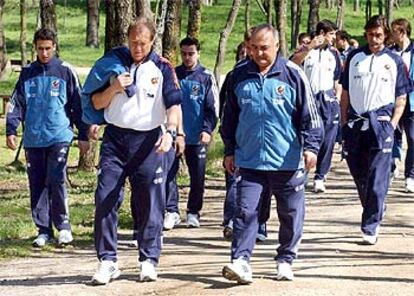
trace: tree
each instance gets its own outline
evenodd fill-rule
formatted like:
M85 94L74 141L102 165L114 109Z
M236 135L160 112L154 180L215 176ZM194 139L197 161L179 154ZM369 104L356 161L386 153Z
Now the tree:
M292 0L291 3L291 47L289 48L293 49L296 47L297 39L299 34L300 26L301 15L302 13L301 0Z
M245 26L244 29L246 33L250 27L250 18L251 20L250 13L250 0L245 0L245 15L244 13L245 19L244 18L245 22L244 21Z
M220 84L221 69L224 62L226 48L227 42L228 37L231 32L233 27L241 4L241 0L233 0L232 6L229 13L224 29L221 31L220 36L217 55L215 64L214 71L215 78L218 84Z
M135 0L135 13L136 17L145 17L149 19L153 19L154 17L154 16L151 9L150 1L148 0Z
M386 0L385 14L386 16L388 25L391 25L391 23L393 19L393 11L394 1L392 0Z
M105 32L105 53L111 49L116 46L126 45L128 37L127 31L131 20L132 14L131 0L105 0L106 17Z
M344 21L345 5L345 0L338 0L337 13L337 15L336 24L339 30L342 30L344 26Z
M188 17L187 36L199 39L201 24L201 6L202 8L201 0L192 0L194 1L189 1L188 6L189 10L188 8L189 13Z
M3 10L5 2L5 0L0 0L0 77L7 63L7 57L6 44L4 30L2 18L3 16Z
M178 52L179 42L180 37L181 17L181 1L171 0L167 0L167 8L165 20L165 28L162 40L162 55L170 61L174 65L176 65L178 56L177 57Z
M20 0L20 44L21 60L21 64L22 66L26 65L27 61L26 45L27 39L27 22L26 17L27 19L26 11L27 13L27 8L26 1L24 0Z
M86 46L98 48L99 46L99 10L100 0L87 0L87 27Z
M316 26L319 21L319 12L320 0L309 0L309 7L308 28L308 32L314 31L316 30Z
M287 56L288 53L287 48L288 48L287 43L286 35L287 25L286 18L287 20L287 4L286 0L275 0L276 20L276 25L277 29L279 32L279 50L283 56Z
M266 0L265 3L266 3L265 8L266 6L267 16L267 23L272 25L273 23L272 15L273 7L273 1L271 0ZM276 9L277 11L277 8Z
M53 32L57 32L57 21L55 9L55 1L51 0L40 0L39 4L40 12L41 27L49 29L55 31Z
M371 0L367 0L366 4L365 15L365 23L371 18L372 14L372 2Z
M155 51L156 52L161 55L162 53L162 41L165 28L165 20L167 12L168 2L167 0L163 0L160 4L156 6L156 14L155 12L157 26L156 29L156 36L153 47ZM158 8L160 5L161 9L160 13L158 13Z
M355 12L359 12L360 8L360 1L358 0L354 0L353 2L354 6L353 4L353 9Z

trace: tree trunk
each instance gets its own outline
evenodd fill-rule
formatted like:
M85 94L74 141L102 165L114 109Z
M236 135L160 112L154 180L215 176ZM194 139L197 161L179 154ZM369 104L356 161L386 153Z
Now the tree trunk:
M27 64L26 41L27 43L27 8L26 1L24 0L20 0L20 30L21 28L20 37L20 43L21 61L21 65L24 66Z
M194 0L188 2L189 9L187 32L187 36L199 39L200 32L201 28L201 9L202 7L201 0Z
M345 0L338 0L337 13L337 15L336 24L339 30L343 30L344 26L344 22L345 6L346 5Z
M173 65L177 65L179 41L180 37L181 17L181 1L173 0L167 0L167 8L165 22L165 28L162 40L162 47L163 45L162 55L170 61Z
M277 29L279 32L279 52L285 57L287 56L288 52L287 47L288 49L287 38L286 40L287 22L287 4L286 0L275 0L275 5L276 25Z
M371 0L367 0L366 4L365 15L365 23L371 18L372 14L372 4Z
M392 0L386 0L386 4L385 13L387 20L388 25L390 26L393 19L393 9L394 1Z
M383 7L384 5L383 0L378 0L377 5L378 3L378 14L381 15L383 14Z
M301 0L292 0L291 3L291 46L290 48L292 49L296 48L297 44L297 40L299 33L300 28L301 12L302 14Z
M133 0L105 0L106 17L105 34L105 52L117 46L126 45L128 41L127 30L131 20L132 15L131 2Z
M55 9L55 1L53 0L40 0L39 2L39 6L40 18L41 28L46 28L52 30L57 34L57 19ZM57 57L59 54L59 49L58 38L56 35L56 51Z
M271 0L267 0L267 23L272 25L273 23L272 13L273 9L273 1ZM277 8L276 9L277 11Z
M135 0L135 13L136 17L145 17L151 19L155 18L154 17L154 14L153 14L151 9L150 0Z
M229 13L224 29L221 31L220 36L217 55L214 70L214 74L218 85L220 85L220 81L221 69L224 62L226 47L228 37L231 32L233 27L241 4L241 0L233 0L232 6Z
M3 18L2 20L3 14L3 9L5 4L5 0L0 0L0 77L7 63L7 57L6 44L4 28L3 23Z
M163 0L160 4L161 8L161 11L158 15L158 6L157 9L156 15L157 19L157 36L153 45L154 51L161 55L162 55L162 42L163 36L165 29L165 21L167 10L168 5L167 0Z
M89 172L94 170L96 165L96 160L98 152L98 144L99 142L95 140L89 140L90 148L85 155L79 155L78 170L84 171L88 171Z
M354 0L353 2L354 6L353 4L353 9L355 12L359 12L360 10L360 1L358 0Z
M251 19L250 14L250 0L245 0L245 13L244 31L247 32L249 30L250 26Z
M308 27L308 32L311 32L316 30L316 26L319 21L319 12L320 0L309 0L309 8Z
M100 0L87 0L87 27L86 46L97 48L99 47L99 10Z

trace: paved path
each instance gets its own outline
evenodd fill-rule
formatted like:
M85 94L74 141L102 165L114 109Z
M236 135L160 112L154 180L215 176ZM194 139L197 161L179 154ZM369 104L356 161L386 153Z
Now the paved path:
M202 228L189 230L182 226L165 234L164 247L159 268L159 281L152 283L137 283L138 273L136 259L136 251L127 246L125 241L129 236L129 231L121 231L120 238L119 263L123 273L119 280L115 281L104 287L93 287L87 284L97 265L92 243L84 248L57 250L53 253L43 254L34 252L31 257L0 263L0 295L123 295L287 295L291 296L300 295L414 295L414 195L403 192L403 180L395 180L389 194L388 206L379 241L376 246L365 246L358 244L360 240L359 223L361 210L352 181L344 165L336 160L335 167L329 177L326 193L317 195L308 191L305 232L300 250L300 257L294 264L296 279L292 282L275 282L275 264L273 260L277 236L277 221L273 210L270 225L270 237L265 243L257 245L252 261L255 282L249 286L237 286L221 277L221 268L229 259L229 242L222 240L220 226L224 193L222 180L208 179L205 207L202 218Z

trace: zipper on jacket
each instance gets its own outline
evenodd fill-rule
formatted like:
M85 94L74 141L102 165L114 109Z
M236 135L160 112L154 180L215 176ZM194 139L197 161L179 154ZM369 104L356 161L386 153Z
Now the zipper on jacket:
M375 55L376 54L372 54L371 60L370 63L369 72L372 72L372 67Z

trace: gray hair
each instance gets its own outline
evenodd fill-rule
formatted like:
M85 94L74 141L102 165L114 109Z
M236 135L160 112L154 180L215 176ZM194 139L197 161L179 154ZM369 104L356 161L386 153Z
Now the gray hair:
M263 30L270 31L272 32L274 39L275 37L276 42L279 42L279 34L278 30L274 28L271 24L265 23L263 24L262 24L255 26L251 34L252 36Z

